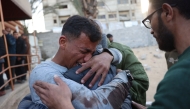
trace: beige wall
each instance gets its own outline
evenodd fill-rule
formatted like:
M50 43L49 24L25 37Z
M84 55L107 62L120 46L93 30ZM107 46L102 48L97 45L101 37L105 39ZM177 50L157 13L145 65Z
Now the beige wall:
M118 3L118 0L97 0L99 4L105 4L102 6L98 5L99 14L98 13L97 19L104 23L117 22L123 22L124 20L127 21L140 21L144 18L142 13L141 10L141 4L140 0L136 0L136 3L132 4L131 1L132 0L125 0L129 2L125 3L121 3L123 4ZM112 12L115 16L115 18L114 19L110 18L109 19L109 14L111 14ZM100 15L105 15L105 18L98 18L99 15L102 16ZM124 17L125 16L120 16L121 13L124 13L121 15L127 15ZM126 13L128 14L123 14Z

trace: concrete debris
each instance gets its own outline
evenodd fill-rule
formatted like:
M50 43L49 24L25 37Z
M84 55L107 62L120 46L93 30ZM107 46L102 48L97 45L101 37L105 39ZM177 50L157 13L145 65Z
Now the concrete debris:
M146 60L147 56L146 54L142 54L140 57L141 60Z
M151 69L151 67L146 64L143 64L143 66L145 70L146 71L152 70Z
M160 52L160 49L156 49L157 52Z
M173 64L179 60L177 58L176 60L173 58L169 58L168 61L169 62Z
M153 56L159 59L162 57L161 54L157 53L156 52Z

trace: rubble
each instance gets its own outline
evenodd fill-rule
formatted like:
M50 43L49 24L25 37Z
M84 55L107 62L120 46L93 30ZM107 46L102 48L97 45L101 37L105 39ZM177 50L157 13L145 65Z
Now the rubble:
M142 54L140 57L141 60L146 60L147 56L146 54Z
M159 59L162 57L160 53L155 53L153 56Z
M152 70L151 69L151 67L146 64L143 64L143 66L145 70L146 71Z

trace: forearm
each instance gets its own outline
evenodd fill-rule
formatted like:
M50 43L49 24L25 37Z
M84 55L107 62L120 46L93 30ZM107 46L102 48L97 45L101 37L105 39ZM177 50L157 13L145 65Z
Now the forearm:
M76 83L76 84L72 82L73 83L67 83L67 81L65 81L69 86L72 92L73 96L73 100L72 102L75 108L87 108L94 109L101 108L99 109L107 108L111 109L120 108L121 105L127 96L128 95L129 85L127 85L128 81L126 77L126 73L122 72L124 73L119 73L110 83L102 86L97 89L92 91L88 89L84 86L79 85L81 84Z
M69 102L68 102L65 104L63 109L74 109L73 105L72 104L70 100Z
M70 100L66 100L66 98L63 102L62 101L60 105L56 105L58 106L55 108L48 108L51 109L74 109L74 108L71 101Z

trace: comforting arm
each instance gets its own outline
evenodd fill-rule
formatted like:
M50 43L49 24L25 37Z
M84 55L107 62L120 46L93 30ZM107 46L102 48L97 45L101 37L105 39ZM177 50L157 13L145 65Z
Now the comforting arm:
M134 54L132 50L128 47L124 45L115 42L111 42L113 43L109 44L109 48L115 48L119 50L122 54L122 61L117 66L118 69L127 70L129 70L132 75L134 79L132 83L133 83L131 89L130 88L130 93L132 97L132 100L143 105L145 105L146 101L146 91L148 90L149 84L149 80L147 75L142 65L138 60L136 56Z
M92 109L119 109L126 98L127 97L130 85L126 83L128 83L128 81L126 77L126 73L125 72L121 72L108 84L102 86L95 90L90 90L80 84L76 83L74 84L72 83L72 86L75 86L75 88L79 90L72 89L74 88L72 87L71 88L71 84L68 84L72 92L73 96L73 100L72 102L75 108Z
M128 94L130 86L126 77L127 77L125 72L121 72L108 84L102 86L95 90L89 90L88 88L81 84L75 82L69 79L67 79L62 76L58 75L69 87L72 93L72 102L73 106L77 109L119 109L122 104L126 98ZM55 94L59 94L58 93L54 93L55 88L54 88L49 87L44 89L48 92L47 93L43 93L50 98L51 93L53 93L53 98L58 100L55 101L59 101L60 97L61 96L57 96L57 99ZM34 99L33 96L35 92L32 89L31 94L32 94L33 102L37 102L41 104L42 104L42 102L40 103L39 101L41 97L39 98L40 97ZM47 77L48 80L51 78ZM56 84L55 82L52 84ZM43 81L42 83L39 84L43 84ZM40 95L39 92L38 95ZM53 79L52 75L51 76ZM46 82L45 80L44 82ZM63 91L62 93L64 93ZM49 98L48 100L50 100ZM30 87L31 89L31 86Z

